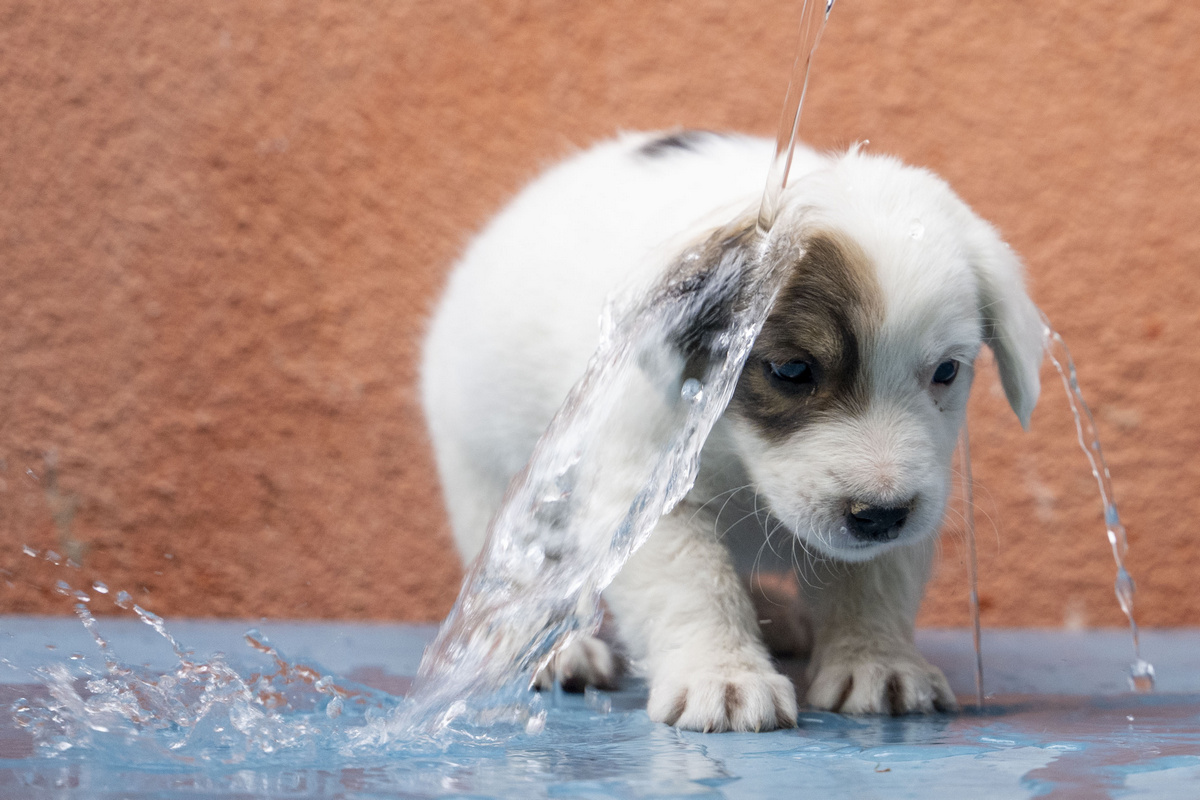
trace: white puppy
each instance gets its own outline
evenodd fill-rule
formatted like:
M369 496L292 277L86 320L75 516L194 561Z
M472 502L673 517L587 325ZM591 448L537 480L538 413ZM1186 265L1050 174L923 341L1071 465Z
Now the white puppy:
M796 564L812 637L807 700L812 706L851 713L928 712L956 705L943 675L913 647L913 627L950 488L951 463L980 347L992 347L1009 401L1024 425L1037 400L1042 328L1036 309L1023 291L1020 263L996 234L934 174L853 148L843 155L823 155L799 149L774 235L793 239L798 258L741 374L734 399L705 446L700 477L688 498L662 521L604 594L622 643L649 682L651 718L696 730L756 730L794 724L797 706L793 684L775 671L728 543L746 542L760 552L767 532ZM606 298L620 286L647 285L676 267L686 246L745 247L753 226L773 147L765 140L700 132L622 136L564 162L527 187L478 237L452 275L425 345L423 399L455 538L464 560L476 556L500 498L598 345L598 323ZM561 655L558 677L576 683L611 683L614 662L604 643L589 638Z

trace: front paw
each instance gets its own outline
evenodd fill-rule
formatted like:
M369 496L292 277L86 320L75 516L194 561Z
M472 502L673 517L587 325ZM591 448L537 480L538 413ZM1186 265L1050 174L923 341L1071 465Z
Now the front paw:
M685 729L706 732L741 731L760 731L795 726L797 711L795 691L790 680L776 672L767 659L756 656L751 658L734 658L716 663L706 663L704 658L678 660L659 669L652 678L647 710L652 720Z
M813 662L815 669L807 694L807 703L815 708L849 714L887 714L896 715L953 711L959 707L941 670L930 664L910 646L891 651L881 650L870 647L841 646L823 654Z

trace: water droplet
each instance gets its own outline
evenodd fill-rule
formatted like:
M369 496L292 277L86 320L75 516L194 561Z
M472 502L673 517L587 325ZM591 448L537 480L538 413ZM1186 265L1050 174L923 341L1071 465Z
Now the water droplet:
M25 555L35 558L39 556L39 551L27 545L23 545L22 550Z
M1153 691L1155 683L1155 671L1153 665L1143 659L1139 659L1131 665L1130 672L1130 686L1133 691L1141 693Z
M909 224L908 234L911 239L919 241L925 236L925 227L920 219L913 219Z
M45 552L44 556L45 560L46 560L56 565L56 566L61 564L61 557L57 552L50 550Z
M109 588L103 582L97 581L93 583L93 590L101 594L106 594L109 592Z
M128 610L131 606L133 602L132 597L127 591L122 590L117 594L114 602L120 608Z
M1126 717L1127 721L1131 723L1135 721L1135 717L1131 715L1127 715Z
M26 468L25 474L31 479L36 482L40 481L39 477L35 474L31 468Z
M681 390L681 396L685 401L695 404L703 400L704 394L702 384L697 380L693 378L688 378L683 384Z
M55 591L60 594L65 595L72 595L72 590L68 583L62 580L58 580L55 585Z

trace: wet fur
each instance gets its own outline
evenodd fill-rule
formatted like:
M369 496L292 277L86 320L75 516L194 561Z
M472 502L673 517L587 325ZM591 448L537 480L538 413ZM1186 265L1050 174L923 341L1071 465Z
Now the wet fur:
M759 616L734 563L742 551L777 550L793 563L807 617L787 611L812 647L807 702L843 712L910 713L952 708L955 701L943 677L913 647L913 627L949 491L950 459L965 412L975 356L983 345L992 347L1010 403L1024 424L1037 400L1041 323L1023 288L1020 264L995 233L932 174L856 150L827 156L800 149L767 257L788 271L788 278L745 366L730 406L705 446L700 477L688 498L663 520L605 593L619 639L650 684L648 711L653 719L695 730L761 730L794 723L797 707L794 686L776 672L759 630ZM464 560L475 557L504 491L596 347L600 311L610 293L713 278L704 268L728 257L757 258L761 243L752 225L771 153L770 143L746 137L677 132L629 135L598 146L549 171L518 196L477 238L453 273L430 330L422 366L423 399L455 538ZM909 516L895 540L862 542L846 531L847 508L910 504ZM602 643L588 639L559 658L558 675L576 685L611 683L614 662ZM729 316L719 299L675 338L684 356L700 354ZM784 391L768 365L813 358L818 380L813 392ZM960 361L959 376L951 385L933 384L930 376L945 359ZM701 248L698 269L680 257Z

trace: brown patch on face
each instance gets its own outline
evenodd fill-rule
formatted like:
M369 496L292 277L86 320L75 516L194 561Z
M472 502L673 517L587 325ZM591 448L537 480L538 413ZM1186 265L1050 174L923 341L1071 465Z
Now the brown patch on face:
M882 295L869 261L855 242L831 233L814 234L779 296L746 363L730 406L731 410L751 422L766 439L779 440L822 418L860 413L866 404L868 388L863 353L876 333L882 316ZM790 384L772 376L769 364L781 365L800 360L811 362L814 380L811 386Z

